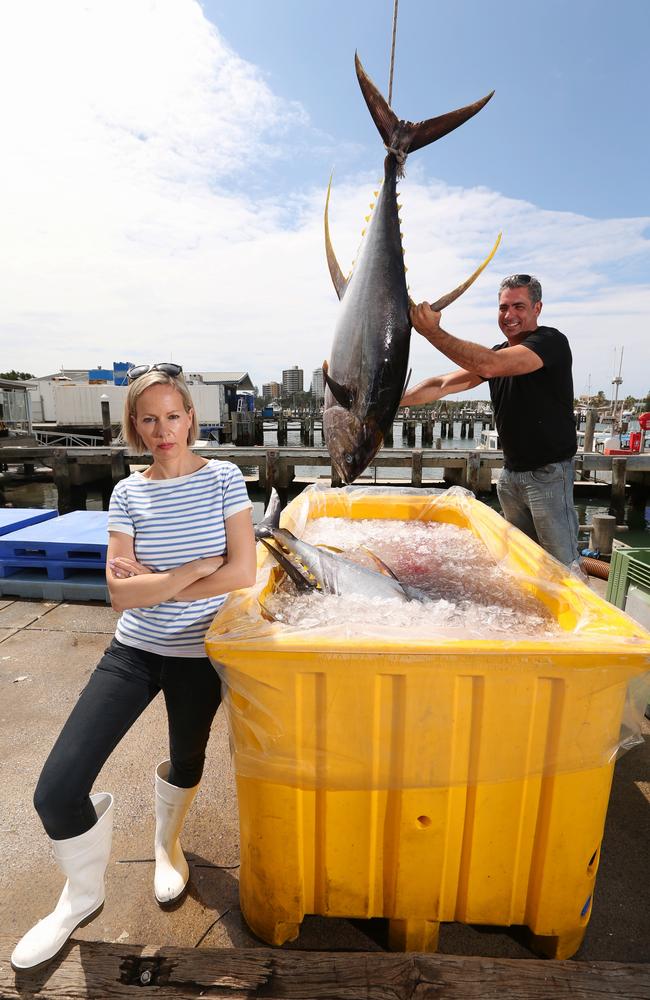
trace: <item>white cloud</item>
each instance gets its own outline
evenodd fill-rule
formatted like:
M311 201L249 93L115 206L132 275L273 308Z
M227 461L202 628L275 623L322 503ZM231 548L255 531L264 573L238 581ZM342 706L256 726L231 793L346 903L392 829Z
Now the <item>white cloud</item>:
M72 0L59 4L45 2L4 5L0 19L0 86L14 97L0 111L5 153L0 163L0 216L3 221L1 310L3 366L45 372L60 367L175 358L189 368L247 369L258 383L278 377L282 368L299 363L309 375L329 352L338 307L324 258L322 227L324 190L285 191L281 198L249 193L263 188L258 176L300 144L313 141L326 165L333 159L327 138L313 130L302 107L276 98L258 71L230 50L193 0ZM648 258L647 219L597 220L547 211L484 189L462 190L427 181L424 171L425 152L410 159L402 193L408 276L415 298L433 298L460 282L487 252L500 228L505 238L497 258L471 291L447 312L451 331L489 345L497 341L495 298L498 277L513 270L532 270L544 280L546 320L568 333L574 349L576 391L582 391L590 372L594 388L609 389L614 346L625 346L624 391L639 395L647 390L650 284L621 284L619 268L637 268ZM376 177L335 178L331 209L332 237L344 271L354 255ZM451 366L416 336L412 353L413 381Z

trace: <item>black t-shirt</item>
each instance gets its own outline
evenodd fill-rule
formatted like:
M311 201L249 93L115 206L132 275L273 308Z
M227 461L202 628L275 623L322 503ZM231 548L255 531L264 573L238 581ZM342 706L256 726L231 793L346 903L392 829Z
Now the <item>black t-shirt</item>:
M557 329L541 326L527 335L521 343L539 356L544 366L528 374L490 378L489 385L496 425L504 455L504 467L516 471L529 471L551 463L571 459L576 451L576 428L573 409L572 355L567 338ZM505 341L492 349L497 351L510 346Z

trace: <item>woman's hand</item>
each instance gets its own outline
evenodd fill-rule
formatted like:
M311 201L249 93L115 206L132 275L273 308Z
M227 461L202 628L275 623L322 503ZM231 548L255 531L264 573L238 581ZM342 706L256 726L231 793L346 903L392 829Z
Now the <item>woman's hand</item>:
M123 579L140 575L150 574L154 571L141 564L133 558L122 556L109 559L108 563L109 567L113 574L117 579Z

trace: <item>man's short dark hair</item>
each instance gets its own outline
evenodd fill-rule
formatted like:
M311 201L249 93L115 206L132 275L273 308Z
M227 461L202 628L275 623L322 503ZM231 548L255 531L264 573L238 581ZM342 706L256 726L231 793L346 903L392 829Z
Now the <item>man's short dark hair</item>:
M532 305L542 300L542 291L541 284L535 276L527 274L513 274L503 279L500 284L499 289L499 297L503 290L524 287L528 288Z

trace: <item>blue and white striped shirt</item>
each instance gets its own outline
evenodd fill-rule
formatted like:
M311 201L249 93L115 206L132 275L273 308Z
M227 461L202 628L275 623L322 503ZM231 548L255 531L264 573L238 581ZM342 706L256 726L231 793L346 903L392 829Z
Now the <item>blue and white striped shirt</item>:
M135 556L138 562L158 572L169 570L199 558L226 554L225 519L251 506L243 477L237 466L228 462L211 460L193 474L165 480L149 480L137 471L117 484L112 494L109 507L108 530L133 535ZM167 601L151 607L125 610L118 621L115 636L122 643L162 655L194 657L205 657L204 636L218 608L224 603L226 594L187 602Z

